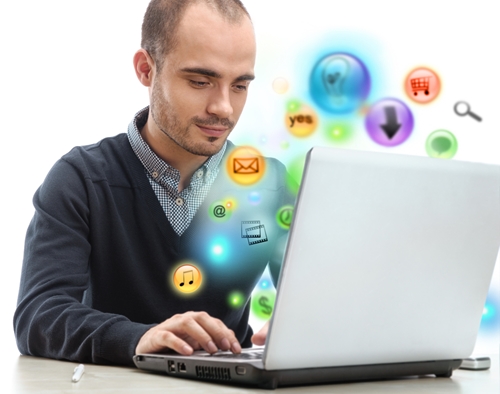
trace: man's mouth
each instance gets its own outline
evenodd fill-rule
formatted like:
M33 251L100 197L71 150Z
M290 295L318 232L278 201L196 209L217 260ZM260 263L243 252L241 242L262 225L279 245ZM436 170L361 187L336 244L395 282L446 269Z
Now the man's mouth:
M221 126L208 126L196 124L198 125L196 125L204 134L215 137L219 137L226 133L228 129L227 127Z

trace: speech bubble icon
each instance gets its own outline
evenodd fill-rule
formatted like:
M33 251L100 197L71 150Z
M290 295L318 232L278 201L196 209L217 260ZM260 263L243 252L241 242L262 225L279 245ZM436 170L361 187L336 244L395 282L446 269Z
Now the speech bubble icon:
M450 140L444 136L440 136L440 137L435 138L431 141L431 145L434 151L435 150L440 155L445 152L450 148L452 144Z
M456 153L458 148L458 144L456 139L454 135L450 132L446 130L436 130L429 135L426 141L426 148L427 154L431 157L436 158L451 159Z

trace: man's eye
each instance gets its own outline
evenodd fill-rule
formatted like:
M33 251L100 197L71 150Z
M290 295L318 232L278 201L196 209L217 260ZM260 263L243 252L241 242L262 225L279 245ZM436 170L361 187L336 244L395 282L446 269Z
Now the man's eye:
M206 87L208 84L208 82L201 81L189 80L190 84L196 87Z
M246 91L247 89L247 85L235 85L234 88L237 91Z

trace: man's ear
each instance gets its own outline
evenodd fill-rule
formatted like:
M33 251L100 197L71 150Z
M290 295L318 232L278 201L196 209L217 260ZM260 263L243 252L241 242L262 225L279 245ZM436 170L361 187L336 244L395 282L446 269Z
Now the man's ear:
M139 49L135 54L133 60L134 68L137 76L139 80L143 85L147 87L151 87L152 85L155 68L154 62L153 60L147 51L143 49Z

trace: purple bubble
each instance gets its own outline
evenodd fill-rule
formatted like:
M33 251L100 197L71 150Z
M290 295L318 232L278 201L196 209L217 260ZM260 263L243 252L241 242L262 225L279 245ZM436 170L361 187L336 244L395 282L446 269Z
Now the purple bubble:
M379 101L370 108L365 120L365 125L368 133L372 140L381 145L389 147L400 145L407 140L413 131L414 123L414 118L409 108L400 100L393 98L387 98Z

